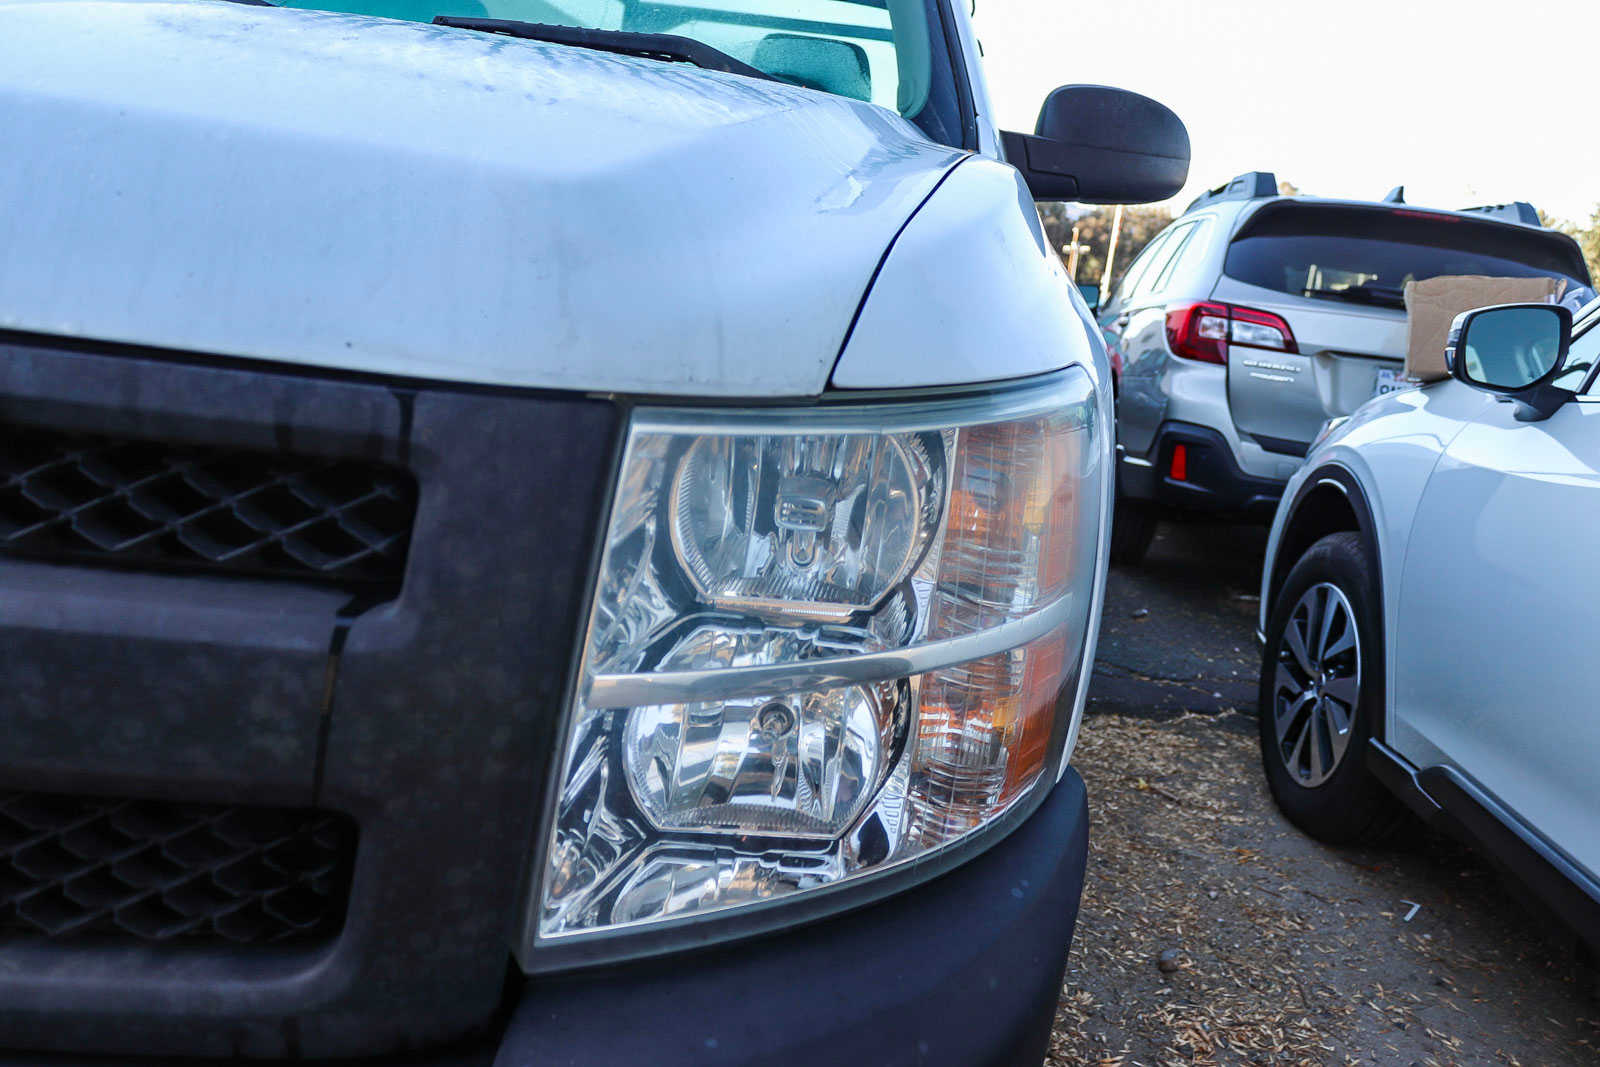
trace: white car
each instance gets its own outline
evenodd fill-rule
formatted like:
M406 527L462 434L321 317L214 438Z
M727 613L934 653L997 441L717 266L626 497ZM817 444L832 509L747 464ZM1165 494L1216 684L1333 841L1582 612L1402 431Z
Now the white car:
M1600 390L1596 386L1599 301L1578 312L1543 303L1479 309L1455 319L1447 359L1453 378L1376 398L1322 435L1284 495L1269 539L1260 604L1264 649L1259 708L1263 762L1273 794L1289 818L1315 837L1342 844L1368 839L1387 826L1400 798L1427 821L1469 839L1514 871L1589 943L1600 943L1600 780L1593 769L1600 738L1595 699L1596 608L1600 603L1600 569L1588 540L1600 523Z
M0 1003L0 1061L18 1049L163 1064L190 1057L470 1064L1039 1063L1045 1054L1088 855L1084 784L1068 765L1094 654L1111 510L1111 382L1101 335L1046 239L1035 199L1161 200L1182 187L1190 148L1181 121L1153 100L1093 85L1054 90L1032 135L995 127L965 6L948 0L348 0L41 3L0 1Z

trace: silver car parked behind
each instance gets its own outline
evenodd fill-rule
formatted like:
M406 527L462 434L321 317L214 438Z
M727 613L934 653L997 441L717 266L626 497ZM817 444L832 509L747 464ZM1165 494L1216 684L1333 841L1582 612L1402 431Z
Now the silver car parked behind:
M1447 211L1406 206L1398 189L1381 203L1279 195L1274 175L1253 171L1204 194L1144 248L1099 314L1101 326L1123 359L1118 404L1118 502L1111 558L1124 563L1142 559L1161 516L1194 512L1270 520L1286 480L1298 469L1322 423L1402 385L1406 338L1405 282L1444 275L1549 276L1586 290L1591 280L1580 249L1570 236L1540 227L1537 212L1526 203Z

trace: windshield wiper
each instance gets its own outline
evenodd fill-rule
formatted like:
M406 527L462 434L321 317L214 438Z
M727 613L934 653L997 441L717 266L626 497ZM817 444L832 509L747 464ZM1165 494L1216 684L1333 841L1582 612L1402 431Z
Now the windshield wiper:
M1377 306L1404 308L1404 295L1402 290L1389 287L1365 285L1343 289L1325 288L1306 288L1301 291L1304 296L1332 299L1337 299Z
M678 35L581 28L501 19L439 15L432 20L435 25L506 35L523 39L555 43L620 54L674 62L687 62L702 68L767 80L781 80L705 43Z

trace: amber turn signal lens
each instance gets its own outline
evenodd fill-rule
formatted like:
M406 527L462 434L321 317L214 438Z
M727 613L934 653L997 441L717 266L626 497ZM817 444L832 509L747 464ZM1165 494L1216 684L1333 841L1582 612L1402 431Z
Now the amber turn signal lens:
M910 791L918 817L913 834L928 847L957 837L990 818L1028 788L1047 767L1056 706L1071 665L1066 632L1057 631L1027 646L935 672L922 678L920 708L912 759Z

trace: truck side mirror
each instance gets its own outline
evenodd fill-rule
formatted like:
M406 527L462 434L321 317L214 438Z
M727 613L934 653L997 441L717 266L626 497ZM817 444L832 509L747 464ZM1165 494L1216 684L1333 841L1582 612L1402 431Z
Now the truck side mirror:
M1513 398L1519 405L1516 416L1519 421L1538 421L1548 417L1575 394L1550 384L1564 369L1571 343L1572 312L1564 306L1537 303L1500 305L1467 311L1453 319L1445 354L1447 367L1455 379L1479 389Z
M1008 160L1021 171L1036 200L1064 200L1098 204L1155 202L1169 198L1180 190L1187 179L1191 144L1185 126L1175 113L1157 101L1129 91L1096 85L1071 85L1054 89L1045 100L1033 135L1005 132L1001 135Z

